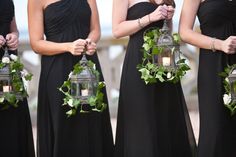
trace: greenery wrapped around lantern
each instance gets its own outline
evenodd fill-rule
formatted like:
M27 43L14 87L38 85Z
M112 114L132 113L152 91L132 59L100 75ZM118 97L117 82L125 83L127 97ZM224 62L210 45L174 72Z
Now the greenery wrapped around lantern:
M69 116L75 115L78 108L79 108L81 113L87 113L91 111L94 111L101 112L106 108L107 104L106 105L103 101L104 94L100 91L105 87L105 82L99 82L99 72L94 68L95 66L96 65L92 62L87 60L85 54L83 54L83 56L79 63L77 63L74 67L73 71L69 74L68 78L59 89L65 96L63 105L69 106L69 110L65 113Z
M164 20L163 28L161 29L157 28L153 28L149 29L144 32L144 38L143 36L144 42L142 48L143 56L142 63L137 66L138 70L141 72L141 77L145 82L146 84L151 83L156 83L157 81L164 82L168 82L177 83L186 73L191 68L185 63L185 59L181 59L180 42L180 36L176 33L171 36L166 20Z
M28 96L27 92L25 88L23 80L28 81L32 80L32 74L26 72L28 71L24 70L24 66L20 61L20 60L17 56L12 54L10 56L7 48L5 48L3 57L2 58L0 64L0 108L2 109L6 109L10 107L11 106L17 107L17 103L24 98Z
M225 92L223 95L223 100L224 104L229 110L231 114L231 115L235 115L236 111L236 64L233 64L235 65L227 66L224 71L220 73L220 77L221 75L224 79L223 81Z

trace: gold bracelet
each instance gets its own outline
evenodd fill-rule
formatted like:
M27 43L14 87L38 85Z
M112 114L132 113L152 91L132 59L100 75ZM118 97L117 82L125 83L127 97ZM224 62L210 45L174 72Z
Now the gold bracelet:
M215 42L216 38L214 37L212 40L211 44L211 48L212 52L216 52L215 46Z
M140 18L138 18L138 24L140 28L144 28L144 26L142 25L140 20L142 19Z

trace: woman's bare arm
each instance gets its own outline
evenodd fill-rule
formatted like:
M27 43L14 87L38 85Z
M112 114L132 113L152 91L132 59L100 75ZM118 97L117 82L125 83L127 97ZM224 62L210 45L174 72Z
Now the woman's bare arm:
M219 39L215 39L214 37L210 37L197 32L193 30L193 27L197 13L201 0L184 0L180 19L179 32L182 39L184 41L195 46L206 49L213 49L223 51L227 53L234 53L235 50L234 49L235 46L233 46L236 40L236 37L230 37L224 41Z

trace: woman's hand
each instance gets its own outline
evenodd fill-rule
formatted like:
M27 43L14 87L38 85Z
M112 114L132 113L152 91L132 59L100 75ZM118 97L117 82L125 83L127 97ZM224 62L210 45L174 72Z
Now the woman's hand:
M86 50L87 48L86 54L91 55L93 55L96 51L97 48L96 43L92 42L91 39L86 39L87 43L87 45Z
M18 47L19 42L18 37L19 36L15 33L13 32L6 35L6 43L8 47L9 50L16 50Z
M174 14L175 10L173 6L169 5L168 7L167 14L167 19L170 20L171 20Z
M83 39L79 39L77 40L76 40L70 44L69 48L69 52L73 55L78 56L76 55L81 55L82 53L83 51L84 53L87 43L87 41Z
M154 22L155 21L163 20L164 19L168 19L168 13L169 9L171 12L171 8L170 10L169 7L165 5L160 5L162 6L158 6L158 8L151 13L150 14L150 21Z
M1 35L0 36L0 49L4 44L5 46L6 41L4 37Z
M235 54L236 52L236 36L231 36L229 37L225 40L223 41L221 46L221 50L227 54Z

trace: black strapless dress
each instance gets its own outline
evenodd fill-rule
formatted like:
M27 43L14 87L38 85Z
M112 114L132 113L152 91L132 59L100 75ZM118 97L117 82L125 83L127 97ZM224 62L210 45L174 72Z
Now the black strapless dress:
M158 83L151 85L146 85L142 79L141 81L141 76L136 67L136 66L142 62L143 53L140 51L143 43L143 34L145 30L151 27L157 27L161 28L163 24L163 20L150 25L130 36L123 67L120 89L117 130L115 149L115 157L194 157L196 146L191 125L182 90L180 82L176 84L166 83ZM129 8L127 18L129 20L136 19L150 13L157 8L154 4L147 2L140 2Z
M227 64L236 64L236 55L227 55L224 53L219 51L215 52L211 52L211 50L201 49L200 52L199 64L198 81L199 106L200 114L200 129L199 146L198 157L236 157L236 116L231 117L229 111L224 107L222 98L224 91L222 82L222 78L218 74L223 71ZM226 0L205 0L205 2L201 3L198 12L198 17L200 22L200 26L202 34L224 40L228 38L229 36L236 35L236 1L234 0L230 1Z
M6 110L2 110L1 105L0 103L0 157L35 157L33 138L32 134L32 130L30 116L29 112L27 99L22 100L24 101L20 101L17 108L11 107L10 108ZM5 37L10 31L10 24L14 16L14 5L12 1L13 0L0 0L0 35L1 35ZM1 59L4 53L3 49L0 48L0 57ZM15 52L11 52L9 53L13 53Z
M102 113L93 112L86 114L82 114L78 112L75 116L68 118L66 112L68 109L62 106L64 96L58 89L67 78L74 65L81 59L81 56L74 56L68 52L65 53L51 56L42 55L41 64L41 72L39 85L38 106L38 157L113 157L113 143L111 126L110 121L109 110L107 109ZM79 38L86 39L90 31L90 23L91 11L87 0L62 0L51 4L44 9L44 25L46 40L56 42L71 42ZM92 56L87 56L87 59L92 60L96 65L97 70L101 71L97 53ZM102 75L101 76L100 80L103 80Z

